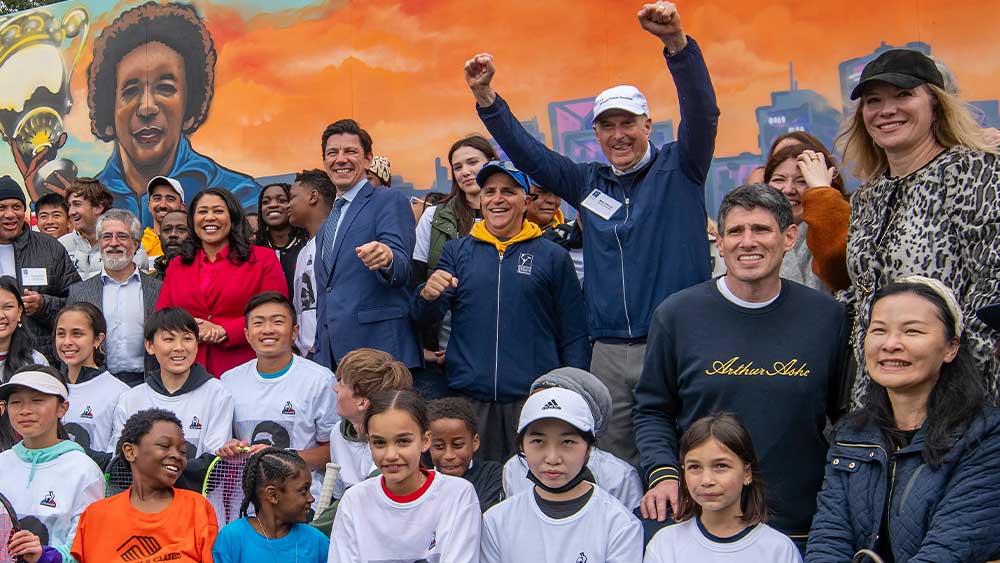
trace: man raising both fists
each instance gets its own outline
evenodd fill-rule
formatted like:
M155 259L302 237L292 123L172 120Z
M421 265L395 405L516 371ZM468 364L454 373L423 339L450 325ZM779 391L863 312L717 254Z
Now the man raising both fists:
M477 102L477 111L486 127L515 165L578 210L583 223L584 280L591 339L595 339L590 370L611 390L615 411L601 447L632 463L638 463L631 418L635 388L642 370L646 339L654 308L669 295L710 278L709 247L704 244L706 229L704 185L712 159L719 115L715 94L698 44L684 33L676 6L668 1L644 5L638 13L639 27L660 40L667 67L677 89L681 117L675 141L658 148L650 144L651 114L645 96L633 85L618 85L598 94L593 113L593 130L608 163L579 164L547 148L524 130L502 97L491 87L497 65L490 54L477 55L465 63L465 78ZM677 477L676 472L647 473L647 481ZM635 80L652 82L656 77L637 76ZM622 58L636 55L622 52Z
M413 297L412 317L419 323L430 323L441 319L450 310L452 330L445 361L449 388L466 396L477 410L481 445L478 453L482 459L503 462L512 455L519 412L535 378L557 367L569 366L586 369L590 355L583 298L568 251L542 237L540 227L524 219L531 186L527 177L510 163L493 161L485 165L476 176L481 189L482 221L475 224L469 236L446 242L436 270Z

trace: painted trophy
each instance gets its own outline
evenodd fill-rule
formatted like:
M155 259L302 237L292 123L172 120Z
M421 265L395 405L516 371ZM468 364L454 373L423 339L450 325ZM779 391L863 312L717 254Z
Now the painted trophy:
M63 120L71 108L70 78L89 31L89 14L82 6L69 9L60 21L41 9L0 19L0 84L5 85L0 91L0 133L8 144L23 178L28 198L33 201L48 191L62 192L77 175L76 165L70 160L56 158L57 152L66 142ZM63 44L71 45L74 40L77 44L73 58L68 61L64 58Z

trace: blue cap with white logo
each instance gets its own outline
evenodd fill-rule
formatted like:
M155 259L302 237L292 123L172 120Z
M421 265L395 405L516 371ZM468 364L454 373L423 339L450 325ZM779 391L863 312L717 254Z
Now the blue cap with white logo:
M512 178L519 185L525 190L526 194L530 194L530 187L531 181L527 174L519 170L509 161L490 161L481 168L476 177L477 184L482 188L488 177L498 172L503 172Z

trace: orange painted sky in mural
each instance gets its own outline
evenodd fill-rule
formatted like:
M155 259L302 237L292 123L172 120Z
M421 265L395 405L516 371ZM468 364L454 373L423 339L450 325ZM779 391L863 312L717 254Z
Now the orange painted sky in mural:
M450 143L462 134L483 131L461 73L462 62L479 51L493 52L499 68L495 84L522 120L537 117L548 139L548 102L590 96L615 83L635 83L649 96L654 119L678 119L676 99L655 39L640 29L634 16L641 3L606 0L490 2L470 0L366 0L246 17L235 8L196 2L211 29L219 55L215 97L208 122L191 138L196 148L224 165L257 176L295 171L320 164L319 136L326 124L340 117L355 117L374 135L376 151L392 158L393 172L426 189L433 180L433 156L444 156ZM757 151L755 107L769 104L769 92L788 88L788 62L794 61L799 87L820 91L836 108L839 104L838 62L871 52L882 41L897 45L918 39L932 44L933 52L953 67L966 99L1000 98L1000 45L994 40L995 0L974 0L944 3L916 0L884 0L880 2L751 2L727 1L679 2L684 28L703 46L722 109L716 156ZM78 104L67 124L73 136L90 138L84 103ZM76 100L85 100L84 73L78 70L73 82ZM90 63L87 53L78 68Z

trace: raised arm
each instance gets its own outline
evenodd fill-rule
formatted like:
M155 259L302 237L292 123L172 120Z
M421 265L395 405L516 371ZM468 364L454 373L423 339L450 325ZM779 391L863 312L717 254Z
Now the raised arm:
M464 68L465 78L477 102L477 111L486 128L517 167L536 180L548 190L576 207L582 199L582 193L589 190L585 184L585 165L577 164L570 159L550 149L527 132L501 97L493 90L492 81L496 68L493 56L487 53L481 53L466 61Z
M689 178L699 184L705 184L714 151L720 112L716 101L716 97L704 59L697 43L685 35L676 5L670 2L660 1L644 5L637 15L641 27L661 41L664 46L663 52L677 91L681 119L678 129L678 144L681 169Z

